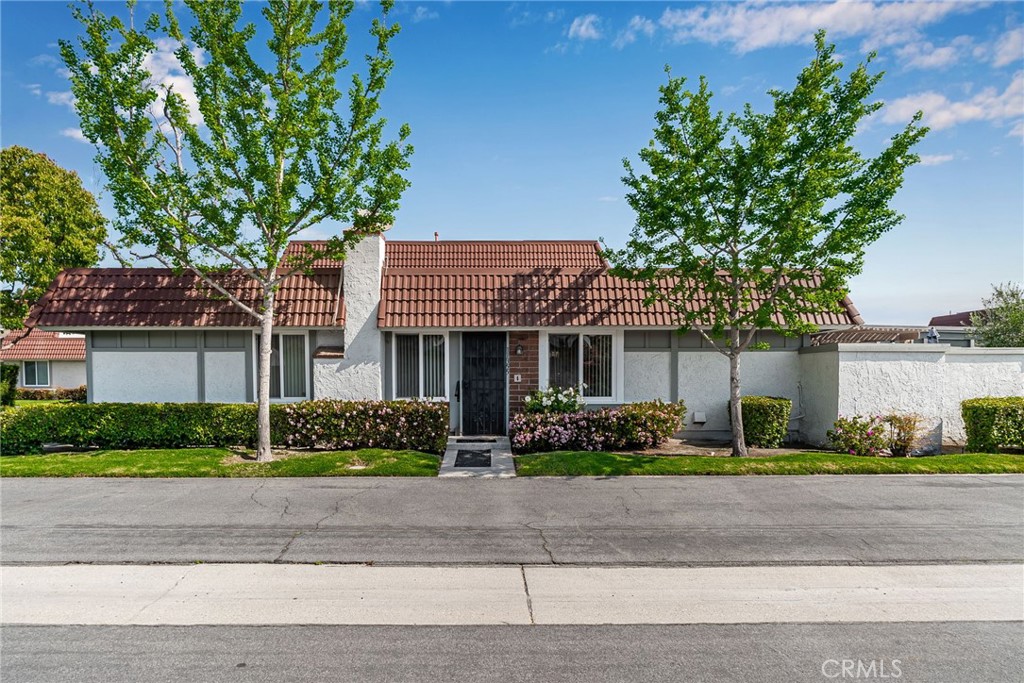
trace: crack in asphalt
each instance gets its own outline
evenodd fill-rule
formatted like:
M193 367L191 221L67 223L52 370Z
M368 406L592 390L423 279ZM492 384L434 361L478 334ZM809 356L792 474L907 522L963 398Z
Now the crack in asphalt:
M250 495L250 500L260 507L267 509L271 509L267 505L256 499L256 494L262 490L269 480L270 479L264 479L252 492Z
M360 490L353 494L336 499L332 511L315 521L312 529L301 529L295 532L287 542L272 563L283 563L283 558L297 539L305 535L307 531L312 532L317 532L326 521L339 514L343 503L350 502L359 496L382 487L377 485ZM290 501L287 497L285 498L286 504L284 510L281 515L282 519L285 514L289 514Z
M550 548L548 539L542 527L532 526L532 523L525 523L522 525L538 533L541 541L542 548L548 556L550 564L555 565L560 564L555 558L551 549Z
M520 565L521 574L522 578L528 612L531 626L536 624L534 616L532 601L525 572L525 565Z

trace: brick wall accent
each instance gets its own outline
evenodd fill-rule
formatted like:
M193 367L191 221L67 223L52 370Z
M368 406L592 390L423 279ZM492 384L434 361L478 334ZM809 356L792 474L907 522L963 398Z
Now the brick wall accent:
M509 411L511 416L522 412L523 399L530 393L539 387L539 333L535 331L513 331L508 334L509 344L508 356L509 360L509 375L508 379L509 393ZM516 355L516 348L521 345L523 350L521 355ZM520 375L521 382L514 381L516 375Z

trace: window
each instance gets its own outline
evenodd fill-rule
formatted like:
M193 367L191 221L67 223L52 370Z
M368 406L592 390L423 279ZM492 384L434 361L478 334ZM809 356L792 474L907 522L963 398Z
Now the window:
M275 399L299 399L307 397L307 371L306 334L273 334L271 342L270 381L270 398ZM257 377L259 369L258 356L260 335L256 336Z
M49 361L26 361L24 364L24 386L29 387L46 387L50 385L49 374Z
M447 397L445 336L440 334L396 334L394 345L394 380L395 398L440 398Z
M549 338L549 386L562 388L577 387L582 383L582 392L585 397L610 398L613 396L612 383L612 335L566 334L551 334Z

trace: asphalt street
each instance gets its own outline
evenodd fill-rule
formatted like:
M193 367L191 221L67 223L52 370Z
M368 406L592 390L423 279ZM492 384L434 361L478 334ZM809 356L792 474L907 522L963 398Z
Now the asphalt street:
M556 478L483 481L428 479L3 479L0 483L0 554L3 564L255 562L496 565L505 564L658 565L766 565L1021 562L1024 558L1024 476L846 476Z
M695 625L683 626L497 626L469 627L321 626L259 627L48 627L12 626L4 628L0 677L7 683L121 683L177 681L273 682L286 681L489 681L642 682L704 680L781 682L851 680L860 667L861 679L940 683L1024 681L1024 634L1020 623L974 622L968 623ZM841 678L844 664L851 675Z

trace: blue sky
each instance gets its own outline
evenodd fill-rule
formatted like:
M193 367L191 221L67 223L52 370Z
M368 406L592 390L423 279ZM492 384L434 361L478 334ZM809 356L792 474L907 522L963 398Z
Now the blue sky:
M1024 279L1024 7L1019 3L660 3L418 2L399 5L395 16L404 29L393 45L396 68L382 106L390 121L410 123L413 133L412 183L389 238L432 239L435 230L445 239L578 239L604 237L611 246L622 245L635 219L624 197L622 157L633 158L649 138L666 63L676 75L708 77L719 108L765 107L770 86L790 87L799 69L810 60L813 31L823 26L848 64L861 60L868 50L878 50L877 68L887 72L877 94L888 104L857 138L865 152L875 151L920 108L933 130L918 149L925 162L910 170L896 204L907 220L868 249L865 272L851 283L851 296L870 324L925 324L932 315L977 307L994 282ZM76 137L78 125L57 53L56 40L75 36L79 30L64 2L5 2L0 3L0 143L25 145L78 172L111 215L89 146ZM360 35L374 11L364 7L354 12L351 31ZM162 79L178 77L173 64L163 64ZM105 11L117 11L121 4L101 3Z

